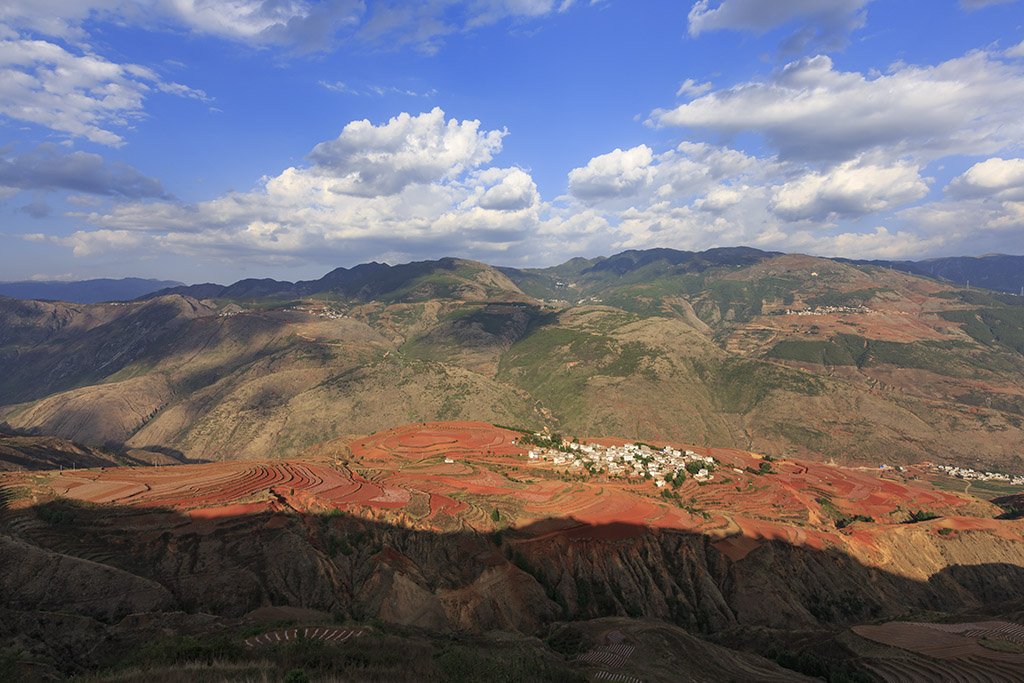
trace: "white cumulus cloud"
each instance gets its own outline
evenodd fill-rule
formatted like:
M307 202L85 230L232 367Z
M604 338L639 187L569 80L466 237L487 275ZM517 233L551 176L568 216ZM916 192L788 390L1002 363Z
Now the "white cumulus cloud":
M650 178L650 168L653 158L653 151L644 144L624 151L618 148L609 153L592 158L585 167L573 169L569 174L569 182L570 192L577 198L594 201L610 198L627 197L637 194Z
M489 173L481 174L483 178L488 179L498 175L500 179L489 187L479 199L478 204L481 208L499 211L517 211L534 205L540 200L536 185L529 174L517 168L511 169L491 169Z
M335 192L360 196L393 195L412 183L426 183L452 177L489 161L501 148L501 141L507 131L479 132L479 121L444 121L444 112L438 107L430 112L414 117L404 113L382 126L375 126L366 120L349 123L335 140L316 145L308 157L322 173L333 175L337 180L330 188Z
M745 132L757 133L785 159L841 161L852 159L868 149L888 149L895 159L910 154L926 159L952 154L989 154L1020 140L1024 132L1024 72L1019 64L1006 63L985 52L976 52L932 66L901 65L885 75L837 71L826 55L792 62L768 78L713 92L670 110L655 110L650 120L662 126L678 126L730 136Z
M961 175L953 180L945 189L947 193L960 197L965 197L1024 200L1024 159L1017 158L1013 159L991 158L974 165Z
M192 204L164 201L137 201L120 204L105 212L78 213L78 218L94 226L60 242L75 249L77 256L104 249L159 249L182 254L220 254L261 261L333 261L342 253L347 258L378 258L386 252L393 258L422 258L424 254L443 255L456 253L483 258L506 253L513 244L520 248L537 234L547 208L540 200L534 180L523 169L487 167L493 155L499 153L505 130L480 130L479 121L445 120L443 111L439 109L417 115L402 114L378 125L361 120L345 126L339 138L317 145L310 155L311 166L288 168L276 175L263 178L255 189Z
M908 162L887 166L857 160L844 163L823 172L811 171L801 177L774 188L774 196L768 208L776 215L787 220L831 220L837 217L858 217L904 205L922 198L928 194L928 186L921 177L917 166Z

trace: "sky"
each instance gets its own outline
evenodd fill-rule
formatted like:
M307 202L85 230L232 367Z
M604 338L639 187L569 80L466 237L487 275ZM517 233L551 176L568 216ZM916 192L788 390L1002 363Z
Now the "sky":
M652 246L691 250L737 245L826 256L900 259L1024 252L1024 0L169 0L7 0L0 5L0 281L143 277L226 284L249 276L299 280L373 260L392 264L454 255L503 266L536 267Z

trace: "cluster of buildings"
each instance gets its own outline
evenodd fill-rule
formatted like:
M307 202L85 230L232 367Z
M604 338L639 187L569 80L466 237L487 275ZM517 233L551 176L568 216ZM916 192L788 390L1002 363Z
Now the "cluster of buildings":
M948 465L931 465L934 470L939 471L956 478L968 480L993 481L1000 481L1020 486L1024 486L1024 476L1019 475L1015 476L1003 473L986 472L981 472L970 468Z
M862 314L873 313L873 310L862 305L854 307L852 306L821 306L810 309L808 308L799 310L785 309L785 315L810 316L816 316L840 313L857 313Z
M659 451L645 444L628 444L621 446L606 446L563 440L561 449L535 447L528 452L528 459L552 462L555 467L563 467L570 472L584 470L602 469L609 475L631 478L651 478L658 487L662 487L693 462L700 466L692 477L699 482L712 480L716 461L712 457L699 455L690 450L680 450L667 446Z
M325 306L317 307L311 307L298 305L290 307L285 310L306 312L317 317L332 320L346 318L347 316L331 308Z

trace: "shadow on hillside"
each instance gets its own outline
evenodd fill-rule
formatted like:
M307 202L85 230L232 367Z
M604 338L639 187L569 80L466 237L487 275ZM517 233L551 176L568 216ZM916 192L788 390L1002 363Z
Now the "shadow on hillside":
M164 446L144 446L137 447L133 450L142 450L157 453L173 459L177 461L181 464L205 464L214 462L208 459L188 458L182 451ZM122 443L119 448L123 449L128 448Z
M379 619L440 630L516 630L529 633L552 621L607 616L650 616L702 633L736 627L810 628L843 625L931 610L949 612L1005 600L1024 599L1024 561L1015 565L1003 540L983 532L965 532L972 540L935 535L922 527L917 535L893 534L891 553L896 560L887 568L868 566L838 548L817 550L776 540L764 542L736 563L720 553L706 535L624 523L590 526L570 517L546 519L520 528L478 533L449 518L451 532L416 530L403 523L401 513L392 513L394 521L348 513L312 514L291 509L280 496L276 511L234 515L240 508L189 512L168 508L83 504L61 499L9 515L1 531L39 548L89 561L66 575L46 570L61 558L39 551L33 575L22 574L25 586L0 586L4 608L28 611L45 610L79 614L110 623L139 611L179 611L237 617L261 606L289 606L316 609L348 620ZM926 562L946 565L923 581L909 577ZM131 587L147 597L140 602L126 591ZM46 576L45 585L33 586L31 576ZM36 518L37 522L19 525L15 519ZM10 494L0 489L0 507Z
M13 428L6 422L0 422L0 439L22 438L30 441L20 444L7 444L6 452L0 454L0 461L9 463L22 470L43 470L65 468L98 468L116 466L136 467L157 464L204 464L212 461L205 459L190 459L182 451L162 446L130 447L123 443L115 442L90 445L55 436L38 427L30 428ZM174 462L154 463L146 459L145 452L161 455ZM129 451L136 451L135 455L129 455ZM102 455L96 454L97 449Z
M608 616L652 617L707 636L750 628L813 631L934 611L950 612L1024 598L1024 563L1009 563L995 537L980 535L967 542L931 534L950 562L923 581L907 577L913 566L870 567L838 549L819 550L768 540L734 563L703 534L618 523L591 525L570 517L544 519L521 527L479 532L452 518L449 532L412 529L400 513L369 510L315 514L291 507L281 493L266 512L236 514L238 507L185 511L172 508L82 504L64 498L6 514L0 524L0 621L0 647L18 641L28 632L41 632L49 655L78 670L94 668L154 638L229 623L262 606L297 607L320 611L336 624L381 622L414 627L431 634L513 631L544 636L555 623ZM921 555L928 533L908 540L907 556ZM101 649L79 647L83 640L106 643ZM10 491L0 487L0 509L9 501Z

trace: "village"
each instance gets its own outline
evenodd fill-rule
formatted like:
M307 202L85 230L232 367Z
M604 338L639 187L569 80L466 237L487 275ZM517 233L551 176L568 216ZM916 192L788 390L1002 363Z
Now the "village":
M820 306L812 309L808 308L798 310L786 309L784 315L811 316L818 316L829 315L839 313L847 313L868 314L877 312L862 305L860 306Z
M328 306L315 306L293 305L284 310L293 311L298 311L308 313L319 318L335 320L340 319L347 318L348 316L335 310Z
M947 465L932 465L932 469L956 478L967 480L992 481L1000 481L1019 486L1024 486L1024 476L1019 475L1015 476L1004 473L986 471L982 472L970 468Z
M669 483L685 479L687 471L698 482L712 481L716 464L714 458L697 454L690 450L680 450L667 446L659 450L646 444L636 443L619 446L606 446L563 439L559 444L553 441L550 447L537 446L528 451L527 456L530 460L545 461L571 472L586 470L592 473L603 472L610 476L651 479L659 489ZM539 433L535 437L546 438Z

